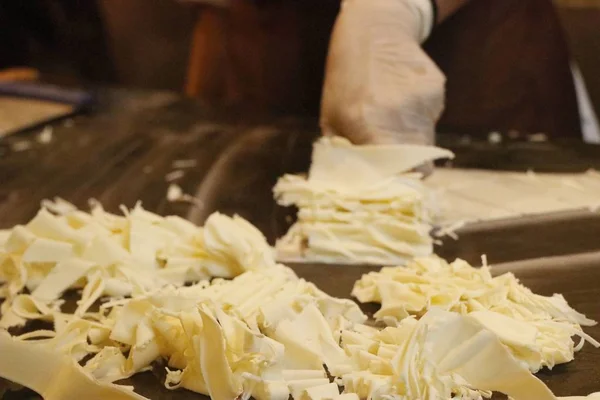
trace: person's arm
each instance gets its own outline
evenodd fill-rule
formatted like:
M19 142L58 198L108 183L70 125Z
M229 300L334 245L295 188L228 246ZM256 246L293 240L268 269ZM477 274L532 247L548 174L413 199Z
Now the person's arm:
M444 107L444 95L445 77L429 57L425 54L420 45L428 36L436 24L444 20L464 4L467 0L344 0L333 30L328 56L321 108L321 127L324 135L343 135L356 144L375 143L403 143L432 144L434 140L435 125Z

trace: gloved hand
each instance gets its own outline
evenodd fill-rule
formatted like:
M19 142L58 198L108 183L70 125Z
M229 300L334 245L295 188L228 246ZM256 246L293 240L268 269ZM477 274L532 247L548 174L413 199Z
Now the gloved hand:
M346 137L355 144L383 144L396 143L433 144L436 123L443 109L445 77L419 45L430 33L433 24L432 7L428 0L344 0L334 28L329 49L321 109L321 127L324 135L338 135Z

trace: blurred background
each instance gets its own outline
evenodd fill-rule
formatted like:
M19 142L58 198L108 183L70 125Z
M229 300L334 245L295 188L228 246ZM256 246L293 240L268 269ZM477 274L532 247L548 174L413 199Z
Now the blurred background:
M124 0L1 0L0 8L0 69L25 66L39 70L44 81L76 86L99 85L176 91L198 98L210 105L248 110L254 112L317 115L329 33L339 6L339 0L234 0L226 1ZM543 22L530 24L530 32L513 29L510 22L535 12L537 0L505 0L473 3L495 3L488 11L488 19L466 23L460 20L467 9L453 17L460 29L452 29L453 21L447 21L424 46L445 72L454 71L449 84L449 105L468 115L470 106L452 99L454 92L473 86L472 77L480 72L483 62L497 66L498 73L509 70L506 81L514 85L524 84L513 76L520 57L538 58L551 70L556 63L539 48L539 41L528 48L522 36L545 35ZM564 30L570 56L576 66L578 96L584 81L589 103L582 107L580 97L579 108L589 108L600 114L600 21L600 0L555 0L558 21ZM441 127L465 133L478 128L472 116L442 120ZM480 89L505 98L511 95L510 88L505 89L506 94L496 93L500 80L494 85L482 83ZM563 132L573 129L569 126L555 128ZM487 29L486 34L473 34L475 30ZM548 35L547 41L563 40ZM460 96L472 100L475 96Z
M146 208L164 215L177 214L201 224L211 212L238 213L256 225L271 241L285 233L296 211L279 209L272 201L272 187L282 174L305 172L309 167L313 141L319 134L317 120L330 33L341 3L335 0L0 0L0 228L26 222L38 211L40 201L58 195L83 208L91 197L99 200L108 210L117 211L122 203L131 207L140 199ZM455 168L476 169L525 172L528 183L534 173L582 173L591 168L600 171L600 146L581 143L600 143L596 114L600 116L600 0L473 0L436 28L423 47L446 75L446 109L438 126L437 143L456 152ZM480 254L493 252L504 261L598 250L597 236L600 214L586 210L575 218L569 214L510 225L509 229L483 228L460 234L466 240L444 244L444 256L479 260ZM568 178L563 179L573 193L587 193ZM83 106L91 97L99 99L89 111ZM515 185L514 201L520 201L521 185ZM56 84L62 91L54 92L42 84ZM503 205L505 196L493 200Z

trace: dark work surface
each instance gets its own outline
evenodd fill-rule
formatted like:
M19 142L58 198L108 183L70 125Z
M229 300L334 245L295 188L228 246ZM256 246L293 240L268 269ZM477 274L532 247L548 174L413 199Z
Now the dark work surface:
M532 141L531 136L522 135L511 139L505 134L501 143L493 144L485 140L473 140L467 136L455 135L440 135L437 141L438 146L450 148L456 155L453 165L462 168L476 168L494 170L519 171L524 172L531 170L538 172L562 172L566 173L583 172L591 168L600 169L600 146L567 139L556 139L540 142Z
M573 256L541 259L497 265L494 270L496 275L509 271L513 272L522 282L536 293L544 295L551 295L558 292L563 294L571 306L595 320L600 320L600 252ZM600 390L600 349L595 349L590 345L586 344L581 352L577 353L575 361L555 367L553 371L542 371L538 375L558 396L577 395L585 395ZM327 266L315 264L291 265L299 276L312 282L331 295L341 297L348 297L353 285L363 274L378 269L374 267L348 266ZM161 368L156 367L156 377L150 372L139 374L122 383L134 385L136 392L155 400L175 400L202 399L207 397L184 390L170 391L164 388L161 383ZM22 392L17 392L5 396L4 400L35 398ZM600 326L596 326L584 329L589 334L600 340ZM363 310L370 315L377 310L377 306L373 304L362 305Z
M234 118L230 115L210 113L200 104L170 93L112 90L99 92L100 109L92 115L76 117L71 128L61 122L54 124L54 140L45 146L35 141L36 131L0 139L0 229L26 222L34 216L42 199L60 196L84 208L89 198L97 198L109 210L116 212L121 204L131 207L140 199L147 209L163 214L179 214L201 224L211 212L238 213L256 225L271 242L283 234L294 219L295 210L280 208L273 202L271 189L278 177L285 173L306 172L310 163L311 143L318 134L316 121L278 118L270 121ZM458 231L461 241L446 238L437 253L447 258L461 257L474 262L485 252L493 263L600 249L600 243L595 239L600 232L600 215L581 212L509 220L473 225ZM600 147L571 142L532 143L523 138L506 140L496 146L485 141L472 141L460 136L445 135L439 138L438 143L455 151L457 156L453 163L457 167L513 170L558 171L584 171L592 167L600 168ZM187 193L194 194L202 201L203 207L167 202L165 174L173 170L171 163L178 159L193 159L197 162L178 183ZM12 145L21 140L30 140L33 145L29 151L13 152Z
M84 208L89 198L96 198L113 211L117 211L120 204L131 206L141 199L146 207L157 212L187 212L187 207L183 210L177 207L168 208L165 199L166 185L163 175L170 171L171 160L186 158L198 159L198 165L193 172L195 181L202 180L202 174L233 137L231 130L222 129L220 125L198 118L201 114L199 106L182 104L177 115L173 116L169 108L179 98L169 93L155 93L123 94L119 92L110 92L104 96L107 106L93 115L75 117L72 127L65 127L63 123L54 124L54 139L46 146L35 142L35 132L7 137L0 140L0 226L4 228L27 221L34 215L42 199L60 196ZM29 140L34 144L32 149L16 153L10 149L14 143L23 140Z
M495 263L529 259L547 256L555 256L600 250L600 241L596 240L600 232L600 213L593 213L586 209L533 216L518 217L507 219L474 223L457 230L458 240L447 237L443 239L443 243L434 249L437 254L448 260L462 258L472 263L478 262L482 254L486 254L490 262Z

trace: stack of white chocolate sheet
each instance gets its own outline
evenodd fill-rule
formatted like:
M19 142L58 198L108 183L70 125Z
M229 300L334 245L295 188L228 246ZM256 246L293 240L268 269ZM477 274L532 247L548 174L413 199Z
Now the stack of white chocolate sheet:
M412 170L435 159L453 157L452 152L434 147L410 145L378 146L356 146L342 138L322 138L314 144L311 168L307 177L296 175L285 175L276 184L274 191L278 203L285 206L294 205L299 208L298 219L285 236L277 241L276 248L279 259L300 259L332 263L365 263L394 265L403 263L415 257L429 255L433 252L433 241L430 235L436 208L436 202L422 182L422 174Z
M593 170L577 174L528 173L438 168L424 180L414 169L435 159L452 157L452 153L433 147L402 145L356 146L341 138L322 138L314 144L312 163L308 176L284 175L274 188L275 199L283 206L295 205L298 209L297 221L276 244L277 259L288 261L355 264L400 265L413 258L433 254L432 234L437 237L450 236L457 239L455 231L466 225L486 221L500 221L517 217L547 215L567 211L590 213L600 210L600 173Z

